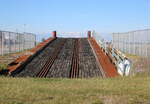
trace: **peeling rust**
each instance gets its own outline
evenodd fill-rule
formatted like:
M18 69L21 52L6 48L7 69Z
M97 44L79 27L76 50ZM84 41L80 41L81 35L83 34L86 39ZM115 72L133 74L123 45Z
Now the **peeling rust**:
M99 46L95 40L94 38L88 38L88 39L90 43L93 48L94 52L95 50L96 56L100 64L101 65L106 77L114 77L119 75L117 72L117 70L114 64L110 61L110 57L106 55L103 51Z
M23 55L18 58L14 61L10 63L7 67L8 73L10 73L14 71L21 65L31 56L34 54L43 47L51 41L55 39L56 38L49 38L43 42L40 43L35 47L28 51L28 53L31 53L27 55Z

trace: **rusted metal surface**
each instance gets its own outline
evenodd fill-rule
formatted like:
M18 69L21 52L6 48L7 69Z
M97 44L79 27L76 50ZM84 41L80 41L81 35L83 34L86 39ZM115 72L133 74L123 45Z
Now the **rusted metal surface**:
M87 36L88 34L88 38L91 38L91 31L88 31Z
M89 42L89 38L88 41L90 45L90 46L92 49L92 51L96 59L97 64L101 73L103 78L107 78L106 77L104 70L103 70L98 58L96 53L90 41Z
M53 38L56 38L57 37L57 33L58 32L54 31L52 33Z
M8 72L10 73L14 71L27 60L27 59L38 51L48 43L55 39L56 38L50 38L46 40L45 41L38 44L38 45L27 52L27 55L25 55L21 56L14 61L9 64L7 68Z
M84 78L99 77L103 77L102 74L101 70L98 66L97 61L96 63L96 59L94 55L91 47L87 39L79 39L79 45L80 43L79 48L79 78Z
M27 60L26 63L28 63L19 69L23 71L21 71L13 75L13 76L20 77L39 77L58 78L85 78L98 77L102 77L102 75L101 71L98 66L94 55L87 39L88 38L82 38L84 39L78 38L80 39L74 38L57 38L52 42L42 51L30 61Z
M76 78L97 77L113 77L118 76L115 66L111 61L109 55L110 54L106 55L96 42L94 39L89 37L87 40L87 38L81 39L69 39L61 38L63 39L50 38L41 43L34 48L28 51L29 54L22 56L18 58L8 66L9 73L13 72L17 69L20 68L21 70L25 70L19 74L15 74L18 76L41 77L63 77ZM42 51L38 52L42 55L39 56L35 56L32 60L34 61L31 61L27 60L36 53L43 47L47 45L49 42L49 44L46 49L42 49L46 52ZM23 67L19 67L24 63L28 63L29 64L25 64ZM88 36L92 35L89 31ZM50 42L54 40L57 40L51 43ZM73 48L68 48L68 47L72 47Z
M55 47L55 50L52 56L50 56L48 60L45 65L44 65L42 69L36 76L37 77L41 77L39 78L46 77L48 73L54 62L62 48L66 40L64 40L66 39L62 40L62 42Z
M69 78L70 74L71 67L72 61L72 59L74 47L73 48L75 41L75 39L69 38L70 39L66 39L66 41L64 45L56 59L47 75L48 78Z
M24 63L25 64L20 66L22 67L16 68L18 69L12 72L12 76L16 76L20 77L24 76L25 77L35 77L42 69L51 55L52 57L54 52L55 54L55 47L56 49L58 44L59 45L61 41L59 40L61 39L56 39L52 41L47 44L45 44L47 45L43 47L42 50L41 50L37 52L28 60Z
M78 78L79 74L79 41L77 38L75 41L73 54L72 61L72 63L70 73L70 78Z
M103 70L106 77L113 77L118 76L117 70L115 66L110 60L109 56L107 56L99 46L95 40L94 38L88 38L89 41L92 46L94 51L95 51L96 55L97 58L99 62L102 67Z

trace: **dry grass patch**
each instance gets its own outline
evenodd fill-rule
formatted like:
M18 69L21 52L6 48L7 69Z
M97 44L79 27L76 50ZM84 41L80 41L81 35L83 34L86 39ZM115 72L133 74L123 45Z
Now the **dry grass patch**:
M147 73L145 74L149 73L150 75L150 58L147 58L134 55L127 55L128 58L129 56L129 58L132 62L131 72L129 73L132 75L143 74Z

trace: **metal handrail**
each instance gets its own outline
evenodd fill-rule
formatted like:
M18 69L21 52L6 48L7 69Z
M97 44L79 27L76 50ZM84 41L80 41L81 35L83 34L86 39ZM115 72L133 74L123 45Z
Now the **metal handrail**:
M100 47L104 50L105 53L110 55L110 57L115 65L119 74L122 76L128 76L129 74L130 69L131 65L129 60L126 55L122 52L114 48L108 47L105 40L97 33L94 31L92 34L95 39Z

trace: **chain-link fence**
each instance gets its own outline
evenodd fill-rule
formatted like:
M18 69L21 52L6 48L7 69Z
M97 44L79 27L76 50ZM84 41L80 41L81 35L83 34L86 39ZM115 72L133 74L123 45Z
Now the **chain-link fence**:
M107 46L106 41L101 35L100 33L93 31L92 33L92 37L97 41L101 48L102 47L104 49L106 49Z
M150 29L144 29L146 30L141 30L133 31L125 33L113 33L113 47L118 49L125 53L136 55L142 56L145 57L150 57Z
M4 31L0 31L0 55L8 54L10 53L19 52L24 50L29 49L34 47L36 43L36 36L34 34L30 33L19 33Z

